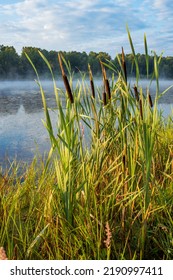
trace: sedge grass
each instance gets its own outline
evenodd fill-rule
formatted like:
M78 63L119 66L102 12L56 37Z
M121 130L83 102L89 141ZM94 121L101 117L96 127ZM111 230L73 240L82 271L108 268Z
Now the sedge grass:
M122 52L122 62L119 56L120 70L116 81L113 75L111 86L106 86L107 80L105 64L101 63L103 74L103 88L95 89L91 68L89 68L91 87L86 84L84 78L73 88L72 77L67 78L64 68L70 73L70 68L61 55L59 55L59 62L61 66L62 76L66 76L65 82L70 81L65 88L67 95L62 107L61 93L56 84L53 72L47 59L40 53L52 75L57 106L56 110L57 126L53 127L50 115L50 110L47 106L46 96L41 84L38 73L31 60L29 59L35 71L42 98L45 114L44 124L48 132L51 148L46 162L42 162L38 165L36 160L23 172L22 179L17 176L16 166L12 168L13 172L8 173L0 177L0 244L5 250L7 259L154 259L173 259L173 207L172 203L173 195L173 144L172 135L173 131L172 116L166 122L158 111L158 99L161 94L159 90L159 69L160 58L154 57L154 70L153 77L157 79L156 96L152 106L149 93L145 94L138 85L139 77L139 67L129 30L128 34L136 68L136 84L133 90L127 80L124 50ZM148 65L146 36L144 42L146 57L146 73L148 73ZM110 69L114 70L112 64ZM104 91L104 99L102 95Z

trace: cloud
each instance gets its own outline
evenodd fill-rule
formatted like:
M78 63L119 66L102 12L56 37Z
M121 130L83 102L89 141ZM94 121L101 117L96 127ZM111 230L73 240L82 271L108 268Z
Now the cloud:
M29 0L19 1L15 0L12 4L0 4L0 27L1 43L9 45L14 45L19 53L23 46L33 46L48 49L62 50L95 51L107 51L112 55L121 50L122 44L128 53L130 50L129 43L127 38L126 23L129 26L137 52L142 52L143 39L144 31L147 35L151 48L155 48L159 52L163 48L166 39L170 43L172 34L172 30L173 2L166 0L155 0L152 2L148 0L141 1L137 0L128 1L126 0L110 0L106 1L102 0L65 0ZM159 34L162 30L162 36ZM171 47L169 44L168 51Z

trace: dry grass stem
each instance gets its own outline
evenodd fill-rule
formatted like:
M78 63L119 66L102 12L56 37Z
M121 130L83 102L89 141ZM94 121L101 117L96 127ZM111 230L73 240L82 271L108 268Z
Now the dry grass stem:
M62 62L62 59L60 53L58 53L58 58L60 67L62 74L63 77L65 74Z
M100 61L101 68L103 77L103 80L106 80L107 78L107 76L105 68L102 62Z
M105 230L106 236L107 237L106 240L104 240L105 245L107 249L109 249L111 244L112 235L109 224L110 223L106 222Z

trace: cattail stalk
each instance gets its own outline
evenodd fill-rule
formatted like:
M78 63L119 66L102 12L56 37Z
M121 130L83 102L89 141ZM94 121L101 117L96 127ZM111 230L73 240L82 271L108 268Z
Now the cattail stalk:
M107 78L106 71L104 66L101 60L100 62L101 67L103 78L103 80L106 80Z
M61 56L62 55L58 54L58 58L61 71L64 84L69 98L72 104L73 102L74 104L74 100L70 85L67 77L64 70L62 62Z

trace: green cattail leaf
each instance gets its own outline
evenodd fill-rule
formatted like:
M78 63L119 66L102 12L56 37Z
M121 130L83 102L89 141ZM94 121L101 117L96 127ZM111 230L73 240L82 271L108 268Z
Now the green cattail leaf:
M53 78L54 81L54 77L52 69L50 65L50 64L46 58L42 53L42 52L38 50L39 55L40 55L46 64L49 69L51 74Z
M156 80L156 96L158 96L159 92L159 66L156 53L154 51L154 72Z
M38 50L38 52L46 64L51 74L54 87L54 92L56 96L57 93L57 89L55 80L53 72L50 64L46 57L41 53L42 52ZM57 95L56 98L57 100Z
M134 59L136 70L136 75L137 85L140 77L139 71L139 67L137 58L133 44L133 43L130 33L128 26L126 26L127 31L128 35L128 37L130 44L132 52Z
M51 141L52 144L52 140L53 130L52 125L49 113L47 105L44 91L41 84L37 70L35 66L29 56L25 53L25 54L27 58L34 70L36 74L38 81L36 81L40 89L40 94L41 92L42 99L44 110L45 115L46 119L46 127L48 131ZM42 54L40 51L39 53L46 63L48 65L49 65L48 61L46 59ZM49 69L51 70L50 66Z
M27 58L35 72L37 77L38 82L39 80L39 76L37 70L35 66L30 58L26 52L25 54L26 58Z
M128 37L130 44L132 52L135 58L136 56L135 51L132 40L128 26L126 26L127 31L128 35Z
M44 235L46 230L49 226L51 224L47 224L44 228L36 237L32 242L29 247L26 253L28 257L30 255L31 251L32 250L35 245L36 247L36 244L40 245L39 244Z
M144 41L145 51L146 65L146 69L147 77L148 79L149 71L149 63L148 48L147 43L146 34L144 34Z

